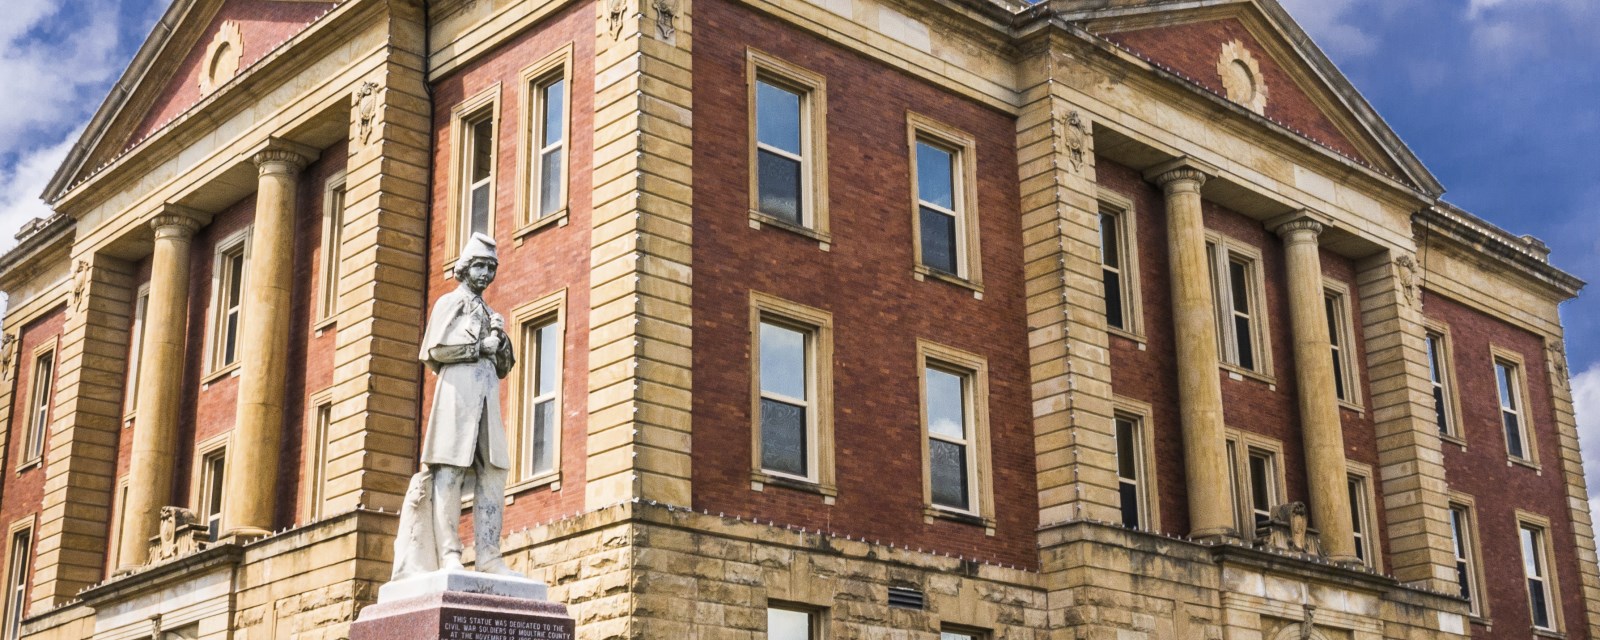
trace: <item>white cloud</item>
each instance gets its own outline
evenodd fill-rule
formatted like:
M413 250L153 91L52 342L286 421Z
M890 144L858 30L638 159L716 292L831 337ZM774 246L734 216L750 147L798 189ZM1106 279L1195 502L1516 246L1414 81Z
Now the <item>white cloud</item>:
M1599 513L1594 507L1600 503L1600 363L1596 363L1570 379L1581 446L1591 500L1591 512Z
M1347 22L1347 18L1362 0L1282 0L1282 4L1318 45L1337 57L1351 57L1368 55L1377 49L1377 43L1373 37L1361 29Z
M78 136L75 130L68 136L55 144L24 155L11 167L0 171L0 249L9 248L14 244L13 236L22 225L33 218L50 215L50 210L39 197L44 185L60 164Z

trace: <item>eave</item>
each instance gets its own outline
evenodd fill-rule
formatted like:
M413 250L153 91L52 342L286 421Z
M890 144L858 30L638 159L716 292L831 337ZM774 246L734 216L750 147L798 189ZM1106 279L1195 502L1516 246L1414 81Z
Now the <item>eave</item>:
M1532 282L1541 285L1562 300L1575 298L1587 283L1575 276L1550 264L1548 260L1548 248L1541 242L1531 236L1519 237L1442 200L1437 204L1418 211L1413 217L1413 224L1419 246L1424 247L1430 242L1444 240L1466 249L1474 254L1489 257L1514 268L1515 272Z

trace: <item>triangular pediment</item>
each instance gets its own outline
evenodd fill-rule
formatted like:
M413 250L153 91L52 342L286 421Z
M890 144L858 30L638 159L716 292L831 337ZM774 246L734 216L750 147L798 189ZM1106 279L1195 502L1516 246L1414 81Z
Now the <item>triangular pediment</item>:
M174 0L101 106L47 188L43 198L52 202L95 168L113 160L166 126L337 6L337 1L293 0Z
M1435 196L1443 190L1424 166L1275 0L1240 0L1230 3L1150 2L1129 11L1084 10L1075 15L1088 31L1208 91L1246 108L1333 152L1393 176Z

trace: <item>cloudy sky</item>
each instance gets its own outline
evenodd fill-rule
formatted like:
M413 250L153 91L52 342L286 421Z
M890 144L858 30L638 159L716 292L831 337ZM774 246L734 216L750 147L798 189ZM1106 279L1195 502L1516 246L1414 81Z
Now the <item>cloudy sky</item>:
M1291 12L1447 187L1447 199L1518 234L1536 234L1552 246L1554 263L1591 282L1600 283L1600 37L1600 3L1593 0L1282 0ZM0 20L0 84L8 94L0 103L0 250L11 247L16 228L47 210L36 197L166 5L165 0L5 0L6 20ZM1564 307L1573 379L1594 493L1600 493L1600 437L1600 401L1600 294L1588 292Z

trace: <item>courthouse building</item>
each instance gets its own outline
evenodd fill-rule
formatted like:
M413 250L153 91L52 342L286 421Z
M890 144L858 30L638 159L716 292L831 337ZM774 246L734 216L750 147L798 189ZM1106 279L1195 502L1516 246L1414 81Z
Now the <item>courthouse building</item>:
M505 508L507 557L571 607L581 639L1327 640L1600 638L1600 582L1557 307L1584 284L1550 263L1547 247L1445 203L1442 186L1274 0L174 0L44 193L55 215L29 223L0 265L4 293L0 514L3 639L339 639L389 576L397 510L416 459L434 384L417 359L428 306L456 286L446 272L470 232L494 236L502 263L486 301L506 317L520 361L501 388L514 460Z

